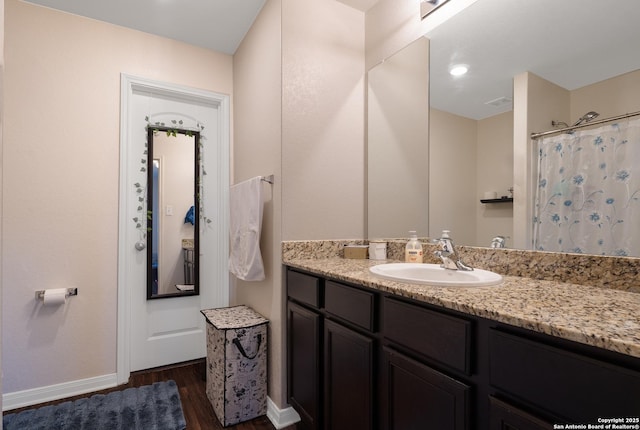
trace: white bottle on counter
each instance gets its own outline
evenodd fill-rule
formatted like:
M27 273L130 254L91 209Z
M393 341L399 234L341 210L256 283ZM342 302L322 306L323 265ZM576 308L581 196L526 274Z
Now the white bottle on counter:
M409 240L405 248L405 262L414 263L423 263L423 252L422 243L418 240L416 231L409 231Z

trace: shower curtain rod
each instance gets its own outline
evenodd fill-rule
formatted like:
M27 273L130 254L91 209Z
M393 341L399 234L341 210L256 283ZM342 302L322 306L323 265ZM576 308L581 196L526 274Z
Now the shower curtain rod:
M629 113L616 116L599 120L595 120L578 125L566 127L558 129L542 132L535 133L531 133L531 139L533 139L567 131L569 131L581 128L605 123L618 120L640 115L640 111L636 111L638 112Z

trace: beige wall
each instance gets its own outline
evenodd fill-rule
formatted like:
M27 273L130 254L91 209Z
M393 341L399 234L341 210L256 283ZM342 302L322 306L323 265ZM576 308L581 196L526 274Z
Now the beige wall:
M274 185L264 185L265 197L262 227L261 246L266 279L259 282L236 282L231 295L233 304L247 304L269 319L269 397L282 409L286 404L286 393L285 344L284 295L282 287L281 244L282 237L281 226L282 187L283 183L281 160L282 89L281 82L281 11L282 5L280 0L268 0L234 56L234 164L234 183L253 177L274 174Z
M7 393L114 373L116 364L116 325L120 87L120 74L124 73L228 94L232 93L232 57L166 39L12 0L6 0L5 4L5 27L4 160L2 267L3 391ZM35 289L76 286L80 292L64 309L54 310L39 307L34 300Z
M513 208L511 204L482 204L479 200L484 198L484 191L496 191L498 196L507 195L513 179L513 128L512 113L508 112L478 121L431 108L430 147L431 160L429 165L430 179L430 237L438 237L443 229L452 230L452 236L458 245L489 246L493 237L499 235L512 237Z
M309 239L359 238L364 237L364 91L364 14L334 0L284 0L282 14L282 199L282 235L284 240Z
M479 200L484 198L484 191L496 191L499 197L509 194L508 189L513 185L513 112L506 112L477 122L477 160L476 193L474 201L477 206L476 237L474 244L478 246L489 246L492 238L499 235L507 237L506 246L512 248L513 224L513 205L508 203L490 204L482 204Z
M570 119L559 119L569 123L573 123L588 111L595 111L601 114L597 119L603 119L633 112L640 111L640 77L640 70L628 73L622 75L571 91L570 98Z
M475 242L476 234L476 209L477 147L477 121L434 109L430 109L429 152L430 161L429 168L430 181L429 186L429 237L439 238L443 229L452 230L452 236L457 244L469 244Z
M236 281L233 292L234 302L248 304L270 319L269 396L281 408L286 406L285 296L282 274L280 241L286 240L351 237L362 238L364 229L364 96L363 81L364 59L364 14L333 0L269 0L234 57L234 71L235 103L234 182L260 175L275 174L275 184L268 187L263 223L261 245L266 270L266 280L255 283Z
M408 231L415 230L421 238L428 235L429 215L429 144L429 40L420 38L408 46L368 71L367 130L367 238L408 237Z

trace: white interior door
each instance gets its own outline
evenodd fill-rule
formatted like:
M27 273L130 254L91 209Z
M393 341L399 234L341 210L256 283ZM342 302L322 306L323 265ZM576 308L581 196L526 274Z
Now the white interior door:
M206 324L200 310L228 305L229 276L227 266L228 250L229 126L229 96L123 75L122 80L120 207L118 310L118 382L123 383L128 380L130 372L199 358L206 355ZM136 249L136 242L144 240L146 225L146 207L140 208L141 202L137 184L147 185L146 172L141 170L146 158L146 125L158 121L169 125L173 120L182 122L179 128L197 130L201 127L201 152L206 174L202 176L202 213L213 222L200 224L200 295L146 300L147 251ZM145 219L141 229L133 219Z

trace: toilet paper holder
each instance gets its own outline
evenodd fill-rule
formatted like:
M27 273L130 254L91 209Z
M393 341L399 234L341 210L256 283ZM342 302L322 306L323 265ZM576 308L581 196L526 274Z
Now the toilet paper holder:
M78 294L78 289L74 287L75 288L67 288L67 290L66 297L73 296L77 296ZM44 298L45 290L38 290L36 291L35 292L35 299L38 300L44 300Z

